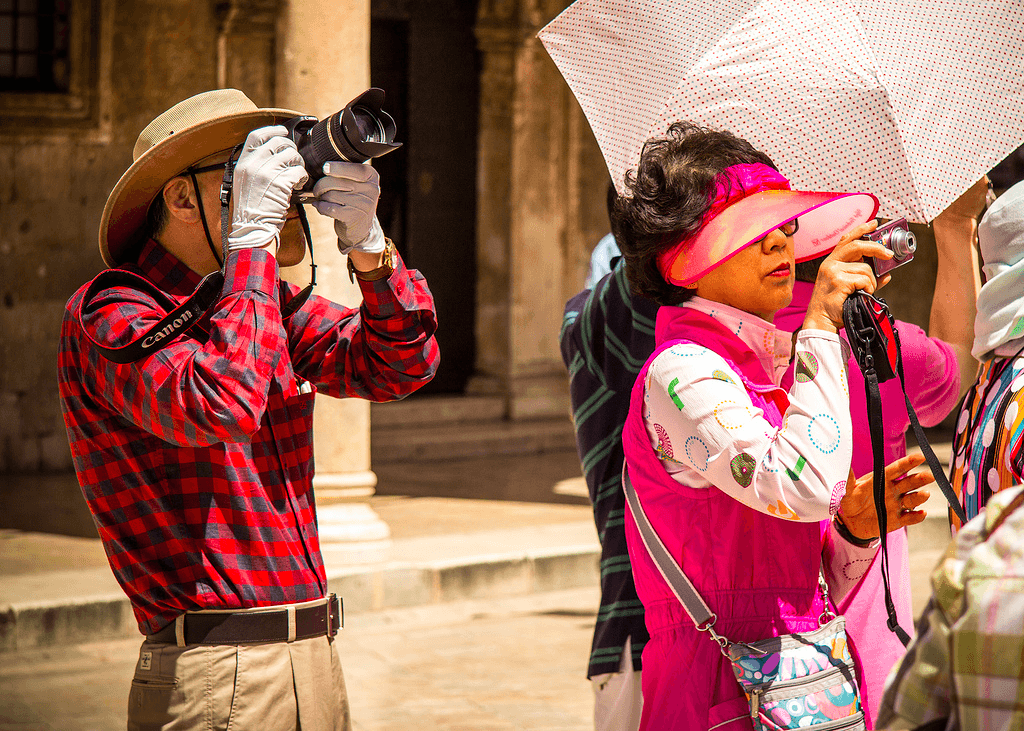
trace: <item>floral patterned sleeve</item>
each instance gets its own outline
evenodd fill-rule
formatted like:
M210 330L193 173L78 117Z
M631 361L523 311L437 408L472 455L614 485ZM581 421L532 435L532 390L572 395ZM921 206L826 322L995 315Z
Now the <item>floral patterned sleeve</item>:
M844 492L852 455L852 432L845 362L838 335L810 330L801 332L796 342L797 378L789 393L790 402L781 428L774 427L752 401L738 376L722 357L707 348L691 343L678 344L659 354L650 368L645 390L645 421L651 442L674 481L689 487L706 488L713 485L747 506L772 516L799 521L821 521L833 515Z

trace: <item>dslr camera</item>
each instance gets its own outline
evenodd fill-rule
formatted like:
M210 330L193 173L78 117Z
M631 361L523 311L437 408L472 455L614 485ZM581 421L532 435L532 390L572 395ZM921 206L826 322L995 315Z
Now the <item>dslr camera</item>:
M336 160L361 163L388 153L400 147L401 143L394 142L397 127L392 117L382 109L385 94L381 88L371 88L347 104L344 108L321 121L312 116L297 116L283 123L304 161L309 178L301 190L295 193L300 202L311 201L314 184L323 176L323 163Z
M916 237L910 230L906 218L894 219L888 223L865 235L866 239L878 242L882 244L893 253L892 259L887 260L874 257L868 259L876 277L880 277L896 268L913 260L917 246Z

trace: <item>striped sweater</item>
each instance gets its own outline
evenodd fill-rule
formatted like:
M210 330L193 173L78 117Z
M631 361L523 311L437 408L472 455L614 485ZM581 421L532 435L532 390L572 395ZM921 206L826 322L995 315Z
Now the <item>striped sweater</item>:
M580 292L566 304L561 335L561 352L570 375L570 392L578 451L594 511L595 522L602 548L601 567L601 595L587 677L619 671L620 659L627 637L631 637L633 667L640 670L641 654L649 636L645 626L643 606L637 596L630 567L624 530L625 499L620 480L623 459L622 430L628 409L631 389L638 373L654 347L654 319L659 305L631 293L622 261L591 290Z

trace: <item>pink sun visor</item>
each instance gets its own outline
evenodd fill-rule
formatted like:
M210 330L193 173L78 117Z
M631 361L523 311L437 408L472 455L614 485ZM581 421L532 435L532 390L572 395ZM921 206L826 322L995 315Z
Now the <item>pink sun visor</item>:
M743 164L727 167L717 180L715 198L702 226L695 235L687 236L658 257L658 268L667 281L678 286L691 286L701 277L745 248L761 240L776 228L799 217L799 227L794 235L795 257L797 262L815 258L831 251L849 230L874 218L879 206L877 199L869 193L835 193L791 191L787 180L775 170L763 164Z

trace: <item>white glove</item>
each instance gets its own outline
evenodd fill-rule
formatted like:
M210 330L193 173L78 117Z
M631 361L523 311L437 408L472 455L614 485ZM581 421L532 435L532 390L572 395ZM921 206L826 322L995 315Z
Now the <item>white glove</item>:
M228 240L228 251L264 247L271 243L269 250L275 254L280 240L280 232L285 222L294 189L304 184L308 178L302 158L298 152L295 143L288 138L284 126L270 126L254 130L248 135L234 170L232 219Z
M379 253L384 251L386 243L384 235L375 213L380 192L378 172L369 165L336 161L324 163L325 176L316 183L313 190L314 198L313 205L320 214L333 218L340 252L347 255L352 249L368 253Z

